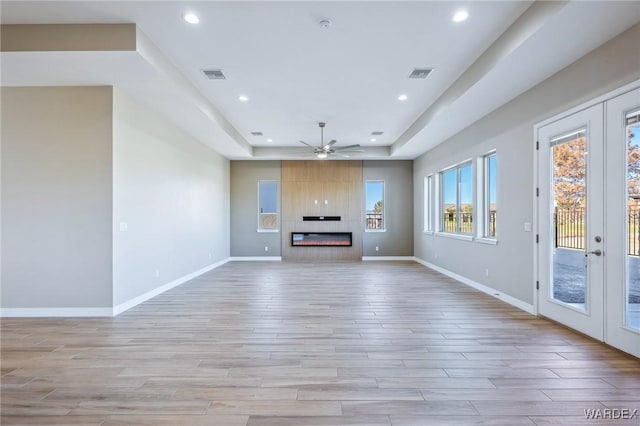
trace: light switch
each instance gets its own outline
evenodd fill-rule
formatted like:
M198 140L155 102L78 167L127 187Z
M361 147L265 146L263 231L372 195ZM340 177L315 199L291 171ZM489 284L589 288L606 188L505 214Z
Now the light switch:
M524 231L527 232L532 232L532 223L528 222L525 222L524 225Z
M120 222L119 225L119 230L122 232L127 232L128 230L128 223L126 222Z

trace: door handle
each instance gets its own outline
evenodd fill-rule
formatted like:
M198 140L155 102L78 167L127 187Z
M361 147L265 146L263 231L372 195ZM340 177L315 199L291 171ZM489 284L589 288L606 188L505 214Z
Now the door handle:
M593 254L597 256L602 256L604 254L602 250L601 249L597 249L586 253L589 254Z

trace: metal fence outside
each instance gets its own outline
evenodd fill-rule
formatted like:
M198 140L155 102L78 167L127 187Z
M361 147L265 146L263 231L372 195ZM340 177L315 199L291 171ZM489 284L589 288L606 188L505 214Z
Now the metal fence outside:
M472 234L473 232L473 212L460 212L460 217L461 223L459 232L457 228L457 216L455 211L448 211L443 214L442 229L443 232L447 232L454 233L458 232ZM488 233L487 237L496 237L496 221L497 211L493 210L489 213L488 228Z
M365 225L366 229L384 229L383 214L381 213L367 213L365 219Z
M554 212L554 231L555 247L568 248L585 250L585 233L586 229L585 222L585 212L584 208L580 208L564 209L556 208ZM628 232L627 251L628 255L636 256L640 255L640 209L636 206L629 206L626 219Z

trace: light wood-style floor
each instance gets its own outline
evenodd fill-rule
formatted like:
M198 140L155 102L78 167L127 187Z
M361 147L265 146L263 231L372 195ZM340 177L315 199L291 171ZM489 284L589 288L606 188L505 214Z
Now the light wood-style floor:
M95 425L135 424L156 425L423 425L640 424L639 419L586 421L584 409L640 409L640 361L548 321L536 318L414 263L386 262L319 264L233 262L223 266L111 319L3 319L1 364L2 424Z

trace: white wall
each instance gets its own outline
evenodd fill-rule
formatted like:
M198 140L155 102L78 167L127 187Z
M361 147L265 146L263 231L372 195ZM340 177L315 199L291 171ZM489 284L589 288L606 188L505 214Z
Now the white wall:
M62 87L6 88L2 90L1 138L2 144L2 259L1 304L4 314L30 315L71 313L73 307L109 312L112 302L112 197L112 150L111 139L112 87ZM61 308L58 312L47 311L48 308Z
M114 90L113 153L114 177L113 191L114 307L119 305L229 257L230 168L229 161L175 127L165 119L140 106L121 92ZM121 222L127 223L127 232L119 231Z
M467 128L417 159L414 164L414 234L415 256L473 281L490 287L528 304L533 304L534 249L533 244L534 233L524 231L524 222L533 222L534 212L533 192L534 184L534 172L533 125L538 122L640 78L640 60L637 43L640 38L640 24L631 28L532 89ZM426 175L469 158L474 158L496 148L498 156L498 220L497 229L499 242L496 246L423 234L423 180Z

